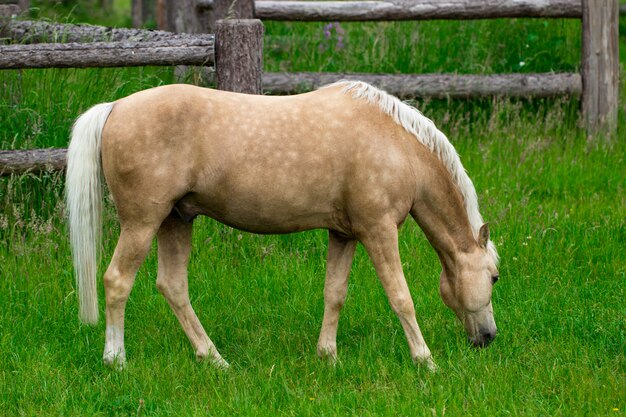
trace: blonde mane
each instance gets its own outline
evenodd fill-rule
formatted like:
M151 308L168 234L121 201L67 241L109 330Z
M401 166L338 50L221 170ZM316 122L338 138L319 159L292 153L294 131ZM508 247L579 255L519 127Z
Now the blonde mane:
M342 87L342 93L351 93L353 98L366 100L370 103L378 105L380 109L432 151L444 164L450 173L458 188L463 198L467 214L475 237L477 237L480 228L483 224L483 219L479 211L477 196L474 185L465 170L455 149L444 134L439 130L431 120L426 117L417 109L402 102L397 98L379 89L361 81L340 81L321 88ZM488 241L488 250L496 263L498 262L498 255L493 241Z

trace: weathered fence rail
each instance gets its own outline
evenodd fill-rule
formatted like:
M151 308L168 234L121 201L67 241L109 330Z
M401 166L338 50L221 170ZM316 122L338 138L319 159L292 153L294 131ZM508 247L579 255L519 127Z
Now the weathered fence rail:
M507 0L404 0L370 1L278 1L260 0L255 2L255 17L265 20L294 21L370 21L451 19L456 20L524 17L547 18L580 18L582 14L581 2L570 0Z
M56 43L49 44L11 45L0 46L0 69L31 68L66 68L111 67L187 65L214 65L213 37L205 37L205 39L138 42L128 42Z
M210 34L194 35L170 33L172 32L131 29L119 29L88 25L56 24L38 21L23 21L9 20L4 24L0 22L0 39L6 39L20 44L0 45L0 69L29 68L51 68L120 67L154 65L214 65L215 60L214 48L215 44L214 35Z
M582 85L580 73L477 75L433 74L413 75L402 74L398 75L381 74L328 73L301 72L297 73L267 73L263 75L264 91L273 94L287 94L292 93L294 89L302 91L309 91L330 83L340 80L362 80L386 90L403 99L419 97L448 98L463 98L492 96L527 97L551 97L565 95L580 95L582 91Z
M47 149L15 150L4 150L0 151L0 175L7 176L7 175L28 173L38 174L43 172L63 170L66 165L66 161L67 149L59 148L49 148Z
M43 21L17 20L8 20L3 24L0 20L0 38L5 38L11 42L23 44L53 42L76 42L80 43L89 42L114 42L129 41L133 42L148 41L181 40L192 40L205 37L213 38L213 35L176 33L160 30L155 30L120 28L114 28L85 24L62 24Z

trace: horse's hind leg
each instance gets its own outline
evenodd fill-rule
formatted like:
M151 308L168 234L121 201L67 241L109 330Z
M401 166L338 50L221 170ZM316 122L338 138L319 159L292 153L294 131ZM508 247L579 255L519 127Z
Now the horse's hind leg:
M361 237L361 241L365 247L373 263L379 278L383 286L392 308L398 317L404 330L408 343L412 359L416 362L424 363L433 371L436 367L431 357L431 353L424 340L416 320L415 309L405 277L402 269L398 246L398 232L397 225L392 222L385 222L368 228L367 234Z
M104 281L106 301L106 337L103 360L106 365L115 365L121 368L125 362L124 333L124 318L126 302L133 285L136 273L150 248L151 242L158 227L158 221L151 225L125 222L121 225L120 236L114 254L107 270L104 275Z
M172 213L163 222L157 234L158 248L158 270L157 287L167 300L194 348L196 352L196 358L200 360L208 357L217 365L221 367L229 367L228 363L223 359L208 336L191 306L188 291L188 284L187 269L191 247L192 224L184 221L176 213Z
M327 262L326 275L324 291L324 315L317 348L317 353L320 358L327 358L335 363L337 356L336 339L338 323L340 311L344 303L347 291L349 273L354 255L356 244L356 240L349 240L343 239L336 235L333 231L329 231L329 238Z

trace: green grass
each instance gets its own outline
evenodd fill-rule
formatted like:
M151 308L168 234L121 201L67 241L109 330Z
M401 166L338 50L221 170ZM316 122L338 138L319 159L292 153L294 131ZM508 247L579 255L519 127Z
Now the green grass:
M622 84L618 140L610 144L588 141L578 125L577 100L484 100L468 102L422 100L416 104L451 138L477 187L483 216L488 220L502 259L493 301L500 335L487 350L469 348L461 325L440 300L437 289L440 266L434 252L412 220L402 227L400 249L421 329L440 369L435 375L412 365L402 329L392 312L365 252L359 248L353 265L347 302L340 320L338 346L341 363L335 369L316 359L315 350L323 308L322 293L327 239L323 230L283 236L259 236L239 232L207 219L196 220L190 275L190 297L202 322L232 369L225 373L195 362L193 351L164 298L155 290L156 254L153 250L139 273L127 307L126 342L129 365L122 373L103 367L104 321L93 327L80 325L62 201L64 179L58 174L2 178L0 186L0 415L471 415L624 416L626 408L626 175L625 88ZM346 25L346 48L336 52L316 50L316 36L322 36L322 24L267 24L266 69L390 72L454 71L458 72L571 71L578 69L579 28L568 21L513 21L485 22L433 22L414 24ZM133 69L0 71L0 149L65 146L73 118L92 104L115 99L147 87L172 82L170 69ZM106 213L103 270L111 254L119 230L110 204ZM404 35L417 38L409 54L386 39ZM476 30L487 30L487 37L469 41ZM530 32L539 35L534 46L525 47ZM494 41L507 43L489 53ZM100 287L100 311L104 312L103 291ZM291 51L288 39L300 46ZM520 59L529 64L517 69Z
M144 89L173 82L172 70L168 68L140 68L76 69L12 70L0 72L0 85L7 86L0 91L0 121L2 128L0 135L0 149L18 149L56 147L66 147L71 126L77 115L97 103L114 100Z
M272 35L266 38L266 68L271 71L311 71L385 73L416 73L449 72L453 73L554 72L576 71L580 65L580 22L573 20L498 19L500 20L351 23L345 22L339 25L344 34L339 34L336 28L330 29L330 37L324 34L325 23L300 23L266 22L266 31ZM343 48L338 43L338 36L342 36Z

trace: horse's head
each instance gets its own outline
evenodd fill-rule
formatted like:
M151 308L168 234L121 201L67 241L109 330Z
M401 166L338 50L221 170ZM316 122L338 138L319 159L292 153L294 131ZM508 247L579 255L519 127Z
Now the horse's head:
M474 346L481 347L487 346L495 337L497 330L493 314L493 310L491 301L492 287L498 279L498 271L496 265L496 257L489 248L489 232L488 225L484 224L480 229L476 247L471 252L460 255L453 268L444 268L441 273L440 284L440 294L445 304L453 310L464 325L469 340Z

